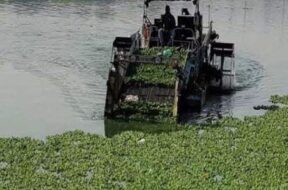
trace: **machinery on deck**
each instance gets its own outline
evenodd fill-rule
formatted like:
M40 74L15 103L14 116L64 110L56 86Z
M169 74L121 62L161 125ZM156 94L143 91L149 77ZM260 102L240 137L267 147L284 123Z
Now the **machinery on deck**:
M130 37L116 37L113 43L113 47L111 61L111 66L107 83L107 92L105 110L105 118L145 118L160 119L164 117L172 117L180 121L182 115L187 109L192 110L199 110L204 105L207 93L213 88L219 91L229 91L233 90L235 73L234 66L234 44L230 43L224 43L216 41L219 37L212 27L212 21L207 28L203 28L203 19L199 9L199 0L194 0L195 12L192 16L186 8L182 9L182 14L176 17L177 23L170 36L163 36L171 42L164 47L160 45L159 31L163 26L162 18L155 18L153 24L148 17L147 10L150 2L155 0L145 0L144 5L144 12L142 29L134 34Z

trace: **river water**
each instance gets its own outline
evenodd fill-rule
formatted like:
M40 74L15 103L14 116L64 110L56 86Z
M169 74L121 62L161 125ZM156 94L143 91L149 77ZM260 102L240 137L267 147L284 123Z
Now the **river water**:
M28 136L39 138L60 133L71 130L78 129L97 134L105 135L103 116L106 88L106 81L108 72L111 50L111 44L115 36L127 36L139 29L142 20L143 0L73 0L53 0L47 1L37 0L0 0L0 137L19 136ZM221 41L234 42L236 47L236 54L237 90L233 95L215 96L208 98L208 102L199 118L226 116L241 117L248 115L256 115L264 113L252 109L254 105L268 104L269 96L275 94L288 94L288 55L288 25L287 0L201 0L201 9L204 16L204 22L208 23L208 5L211 5L210 13L214 28L220 35ZM164 12L165 2L153 2L148 13L152 17L157 17ZM191 6L190 12L194 12L190 3L170 3L174 15L179 14L182 7Z

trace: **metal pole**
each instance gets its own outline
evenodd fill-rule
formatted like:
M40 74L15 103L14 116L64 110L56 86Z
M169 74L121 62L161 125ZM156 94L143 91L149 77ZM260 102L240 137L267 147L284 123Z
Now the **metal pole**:
M208 8L208 24L210 24L211 18L211 5L209 3Z
M222 88L223 84L223 77L224 63L224 58L225 60L224 55L222 52L221 59L221 72L222 74L220 84L220 88Z

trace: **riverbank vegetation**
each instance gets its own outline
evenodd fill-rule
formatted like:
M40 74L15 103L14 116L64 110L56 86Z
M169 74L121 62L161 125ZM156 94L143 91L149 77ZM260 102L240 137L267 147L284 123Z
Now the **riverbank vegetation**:
M163 125L157 130L157 124L150 124L156 126L146 131L142 128L142 123L132 123L134 127L127 123L127 128L135 131L118 132L110 138L106 138L77 131L49 137L45 141L35 140L28 138L0 138L0 189L288 189L288 107L282 107L258 117L247 117L243 120L226 118L210 124L193 126L176 126L168 125L169 130L165 131ZM273 96L271 100L275 103L288 104L288 97ZM122 122L116 122L119 126Z

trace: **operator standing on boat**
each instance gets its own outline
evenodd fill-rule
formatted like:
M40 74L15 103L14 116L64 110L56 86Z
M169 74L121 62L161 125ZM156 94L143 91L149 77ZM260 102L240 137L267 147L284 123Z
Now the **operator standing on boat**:
M163 28L159 29L159 38L161 46L163 46L167 44L167 40L164 39L167 39L168 37L168 45L171 45L171 40L172 32L176 25L175 21L175 17L171 14L170 9L170 8L167 4L165 8L165 13L162 18L163 26ZM167 38L166 37L167 35Z

